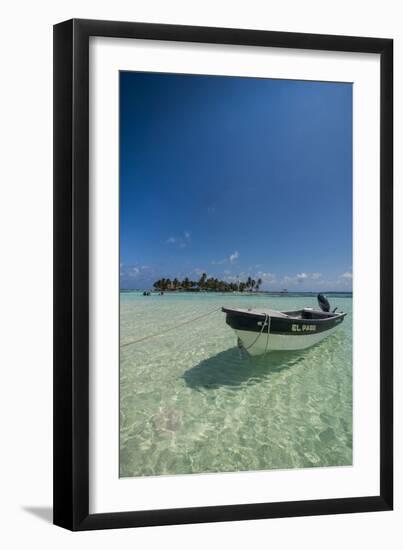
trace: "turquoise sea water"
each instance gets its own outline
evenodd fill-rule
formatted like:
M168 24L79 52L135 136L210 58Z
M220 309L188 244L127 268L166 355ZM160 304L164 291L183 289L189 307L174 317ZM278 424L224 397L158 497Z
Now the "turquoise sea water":
M251 358L237 348L235 332L225 324L225 314L218 312L159 337L149 339L137 344L121 347L120 360L120 473L121 477L212 472L320 467L352 464L352 297L329 297L331 305L349 313L336 333L310 349L300 352L273 352L261 357ZM269 308L283 310L317 306L316 298L304 296L241 296L233 294L169 294L146 297L136 292L123 292L120 296L120 336L121 344L163 331L173 326L223 306Z

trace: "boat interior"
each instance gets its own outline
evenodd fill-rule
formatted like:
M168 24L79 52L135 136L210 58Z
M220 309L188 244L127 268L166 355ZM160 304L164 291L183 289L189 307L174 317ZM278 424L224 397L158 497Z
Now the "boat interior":
M288 311L282 312L285 316L298 319L310 320L317 319L322 319L331 318L337 316L342 312L337 313L335 312L325 312L308 308L301 309L303 310Z

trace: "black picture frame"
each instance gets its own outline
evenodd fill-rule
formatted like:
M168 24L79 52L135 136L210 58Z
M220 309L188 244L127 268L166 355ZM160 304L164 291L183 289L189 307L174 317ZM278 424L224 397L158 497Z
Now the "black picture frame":
M54 25L54 523L70 530L83 530L239 520L391 510L393 506L393 203L393 39L321 35L222 28L214 28L74 19ZM380 188L381 241L380 276L380 488L378 495L350 498L234 505L94 514L89 513L89 208L89 39L93 36L317 50L376 53L381 57Z

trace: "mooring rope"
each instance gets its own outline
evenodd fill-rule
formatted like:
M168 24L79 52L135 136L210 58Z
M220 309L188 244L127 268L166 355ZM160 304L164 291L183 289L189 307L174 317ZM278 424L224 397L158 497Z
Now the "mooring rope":
M169 328L162 332L151 334L143 337L139 339L127 342L120 345L121 348L136 344L141 342L155 337L162 336L171 331L192 323L203 318L208 316L222 309L219 307L206 313L191 319L178 324Z
M253 347L258 340L262 334L266 325L268 316L268 315L266 312L264 322L262 323L262 327L260 331L255 339L252 343L252 344L247 347L243 347L246 351Z
M269 339L270 335L271 323L271 316L269 315L268 329L266 343L265 352L265 356L268 350Z

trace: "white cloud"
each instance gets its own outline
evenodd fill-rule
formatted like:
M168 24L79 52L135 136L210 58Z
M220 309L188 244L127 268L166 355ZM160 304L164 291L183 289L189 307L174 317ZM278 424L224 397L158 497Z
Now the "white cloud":
M212 260L211 263L213 265L219 265L228 264L226 263L234 264L239 257L240 256L239 251L235 250L229 257L218 260Z
M127 266L121 273L130 278L136 278L137 276L140 272L140 268L132 266Z
M177 244L180 248L184 248L190 244L191 240L191 233L188 231L184 231L183 236L170 236L166 241L167 244Z
M277 278L275 274L270 272L264 272L260 271L256 274L255 278L259 278L262 279L262 283L265 284L274 284L277 282Z
M321 283L322 281L322 274L318 272L311 273L301 272L299 273L298 273L294 276L285 275L282 280L283 284L293 284L297 283L301 284L309 280L316 281L320 280Z
M149 287L155 275L155 271L154 268L146 265L124 265L122 264L120 268L120 276L123 287L127 287L133 285L145 286Z
M353 276L351 272L346 272L342 274L341 273L340 278L345 279L352 279Z
M349 288L351 285L352 274L349 272L344 273L335 278L324 278L322 273L316 272L310 273L302 272L292 276L286 275L279 281L286 287L291 288L296 288L302 284L304 289L327 290L333 290L337 288L342 289Z
M239 257L239 253L240 252L236 251L234 253L229 256L229 260L232 265Z
M299 273L296 276L297 281L300 283L304 282L308 277L309 276L305 273L303 272Z

